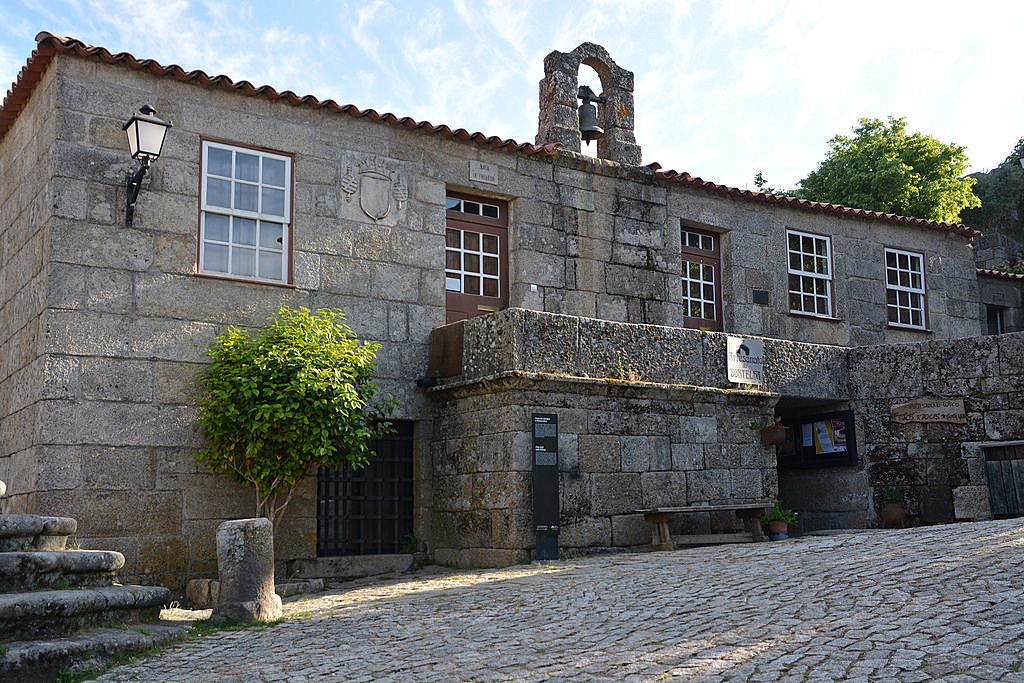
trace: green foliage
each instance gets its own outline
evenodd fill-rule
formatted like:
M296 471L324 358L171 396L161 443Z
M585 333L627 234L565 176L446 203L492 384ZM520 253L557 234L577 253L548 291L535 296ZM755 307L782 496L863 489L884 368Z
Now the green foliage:
M981 205L971 189L975 179L961 177L968 163L964 148L955 144L945 144L932 137L917 133L907 135L905 118L888 117L888 124L878 119L861 118L852 138L838 134L829 141L830 150L818 168L801 181L795 196L815 201L932 220L957 223L962 209Z
M973 191L980 201L980 207L967 208L961 212L961 221L986 233L1001 233L1024 243L1024 170L1019 163L1024 155L1024 138L1021 138L1009 156L994 169L987 173L971 174L977 181Z
M770 194L778 196L791 196L793 195L792 191L771 187L763 176L762 172L758 171L755 176L754 184L758 192L766 194Z
M882 488L881 496L883 504L895 504L901 502L899 492L893 487L887 487Z
M257 497L257 513L276 523L291 498L298 482L321 466L333 469L362 467L373 454L370 443L390 431L390 423L379 421L397 405L391 397L377 403L373 402L379 387L372 381L378 344L361 343L344 321L341 311L281 308L264 329L253 333L233 327L216 339L206 353L213 359L200 381L208 393L202 402L199 420L209 440L209 446L194 456L214 472L223 473L240 482L254 485Z
M789 524L795 524L798 519L798 514L791 510L780 507L782 503L780 499L765 515L761 517L761 523L766 523L772 521L783 521Z

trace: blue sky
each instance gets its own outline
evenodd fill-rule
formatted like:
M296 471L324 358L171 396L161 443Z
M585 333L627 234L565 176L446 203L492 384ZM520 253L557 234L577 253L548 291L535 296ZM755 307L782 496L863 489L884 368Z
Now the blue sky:
M618 65L635 72L636 132L644 160L730 186L753 188L753 176L760 170L773 187L792 187L824 158L830 137L850 133L860 117L906 116L909 129L966 147L972 170L991 169L1007 156L1024 133L1024 90L1018 77L1024 57L1024 3L1018 0L962 2L942 0L830 1L721 0L715 3L678 0L507 0L428 2L397 0L267 2L239 0L0 0L0 81L10 85L35 46L34 35L44 30L140 57L336 101L521 141L533 141L537 131L538 83L543 75L543 57L552 50L570 51L586 40L604 45ZM599 91L596 73L582 77Z

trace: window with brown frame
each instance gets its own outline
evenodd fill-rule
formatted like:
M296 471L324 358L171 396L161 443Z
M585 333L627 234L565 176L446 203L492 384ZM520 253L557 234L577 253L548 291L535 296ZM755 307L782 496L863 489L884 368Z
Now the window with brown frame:
M722 330L721 297L721 278L720 235L710 232L683 226L681 233L682 271L682 301L684 308L684 326L688 328L700 328L718 331Z
M508 305L508 204L504 201L449 192L446 201L445 278L447 316L445 322L450 323L503 309Z

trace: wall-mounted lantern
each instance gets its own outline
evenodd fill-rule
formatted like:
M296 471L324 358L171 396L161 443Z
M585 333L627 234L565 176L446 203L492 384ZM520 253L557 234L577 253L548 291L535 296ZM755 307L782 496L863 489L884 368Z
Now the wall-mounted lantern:
M126 225L133 225L135 203L144 177L151 163L160 157L166 133L172 124L155 117L156 110L148 104L141 107L124 126L128 139L131 157L141 162L139 169L128 179L127 188Z
M584 102L578 107L579 121L579 126L582 139L589 145L590 141L599 139L604 136L604 131L598 124L597 110L593 102L603 103L606 101L595 94L589 86L579 86L577 97Z

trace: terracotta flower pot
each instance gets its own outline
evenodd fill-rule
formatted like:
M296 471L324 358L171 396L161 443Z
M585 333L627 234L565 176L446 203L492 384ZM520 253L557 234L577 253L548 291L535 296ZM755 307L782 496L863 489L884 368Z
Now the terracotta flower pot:
M760 435L762 442L765 446L782 445L785 441L785 430L783 427L775 426L769 426L760 430Z
M783 540L788 538L788 523L781 520L773 520L766 523L771 541L772 540Z
M905 509L901 503L884 503L881 509L881 517L884 528L903 528L906 517Z

